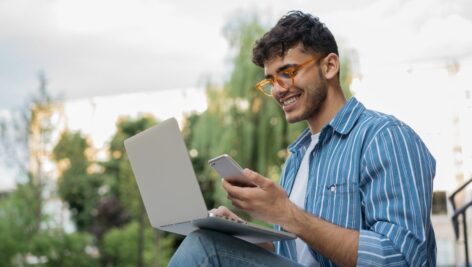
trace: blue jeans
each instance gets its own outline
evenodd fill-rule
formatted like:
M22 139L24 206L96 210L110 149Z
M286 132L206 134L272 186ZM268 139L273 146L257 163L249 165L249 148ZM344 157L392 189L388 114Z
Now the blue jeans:
M218 266L229 267L233 266L242 267L265 267L288 266L301 267L301 265L258 246L225 234L209 230L197 230L186 237L171 259L168 266L172 267L211 266Z

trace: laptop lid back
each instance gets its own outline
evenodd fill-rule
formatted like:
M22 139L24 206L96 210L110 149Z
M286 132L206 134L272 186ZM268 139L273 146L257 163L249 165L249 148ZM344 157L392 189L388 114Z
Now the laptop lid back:
M164 226L188 221L209 216L208 212L186 147L175 118L171 118L156 125L125 140L124 145L148 215L152 226L158 228Z

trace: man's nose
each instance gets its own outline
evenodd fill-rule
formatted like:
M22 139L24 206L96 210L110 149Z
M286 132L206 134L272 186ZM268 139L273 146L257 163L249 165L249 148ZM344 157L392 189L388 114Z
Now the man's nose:
M274 83L272 90L272 92L271 92L273 97L279 97L285 94L288 90L289 89L284 87L286 86L282 86L278 81Z

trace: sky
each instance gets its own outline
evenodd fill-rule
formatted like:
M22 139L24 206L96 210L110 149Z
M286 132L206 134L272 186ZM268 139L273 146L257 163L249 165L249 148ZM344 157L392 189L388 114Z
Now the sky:
M340 43L341 48L355 51L358 55L360 71L368 72L372 68L394 65L455 60L459 57L471 55L472 35L464 33L472 31L472 2L467 0L443 1L439 0L323 1L295 1L243 0L238 1L142 0L0 0L0 109L19 107L38 87L38 74L41 70L48 77L50 91L66 99L155 90L179 89L202 85L209 79L219 82L225 79L230 69L228 45L221 32L227 20L239 13L258 12L266 25L273 25L278 18L289 10L300 9L316 15L328 25Z
M70 102L72 106L92 98L159 91L180 90L184 88L202 88L208 79L218 83L224 81L231 70L229 47L222 33L225 24L234 16L256 12L267 27L272 26L286 11L299 9L316 15L330 28L338 41L342 55L348 55L353 61L355 78L351 87L357 98L370 108L394 115L411 125L425 141L438 160L438 185L450 189L454 186L446 183L457 167L452 149L457 143L467 143L467 134L472 132L466 125L472 118L465 95L470 95L472 76L472 0L410 0L310 1L250 0L228 1L214 0L202 1L180 0L0 0L0 114L7 114L5 110L21 107L29 96L38 89L38 72L45 72L50 92ZM136 110L153 104L141 104L135 99ZM472 159L458 159L472 163Z

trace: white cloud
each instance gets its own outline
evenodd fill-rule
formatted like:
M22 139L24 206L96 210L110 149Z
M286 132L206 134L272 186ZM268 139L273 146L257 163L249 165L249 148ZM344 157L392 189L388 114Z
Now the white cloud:
M0 70L6 70L0 76L0 88L4 94L8 89L12 93L1 100L0 107L16 102L37 87L36 74L39 70L44 70L50 81L49 88L54 92L64 92L67 98L72 98L137 91L190 87L202 82L202 75L216 74L220 75L224 73L224 60L226 43L221 35L221 25L192 19L182 15L176 7L164 3L148 1L63 1L45 2L34 12L36 5L27 6L25 1L9 0L2 2L4 12L0 18L0 50L0 58L7 58L0 62ZM23 15L21 11L25 11L27 18ZM10 11L7 16L5 10Z
M64 112L66 119L68 130L81 131L92 138L94 146L101 149L115 131L117 119L121 116L126 116L137 117L142 114L152 114L157 120L164 120L174 116L179 121L182 121L183 115L192 112L203 112L207 105L204 90L195 88L190 88L181 90L167 90L148 92L141 92L104 97L97 97L66 102Z

